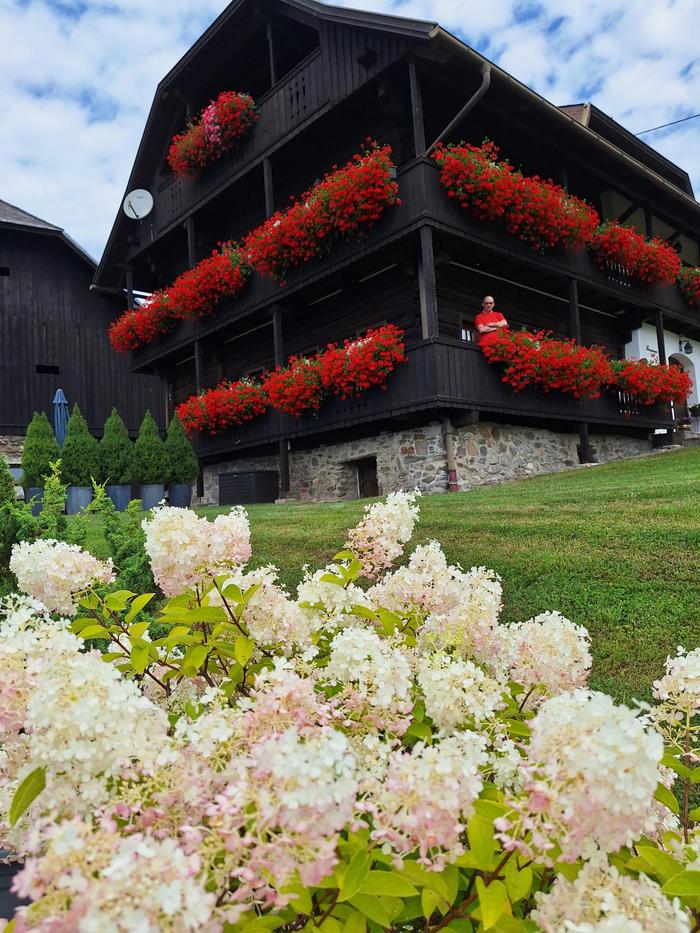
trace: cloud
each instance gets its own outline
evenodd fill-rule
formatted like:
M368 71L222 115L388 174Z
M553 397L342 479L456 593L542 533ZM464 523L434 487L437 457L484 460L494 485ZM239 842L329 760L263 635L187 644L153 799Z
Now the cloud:
M0 34L3 38L0 96L4 106L0 133L1 197L62 227L96 257L101 254L130 172L156 84L226 6L223 0L25 0L0 0ZM590 100L635 133L698 111L700 98L700 59L693 29L697 0L642 0L635 4L613 0L531 0L493 0L478 4L455 0L338 0L343 5L438 22L556 104ZM642 137L689 172L700 191L700 119Z

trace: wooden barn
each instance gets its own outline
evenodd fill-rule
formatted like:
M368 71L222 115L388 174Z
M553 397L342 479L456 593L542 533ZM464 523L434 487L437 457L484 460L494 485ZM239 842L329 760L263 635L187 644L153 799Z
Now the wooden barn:
M57 387L62 388L71 406L77 402L87 420L92 433L99 435L113 405L117 407L131 431L136 432L146 409L151 407L162 424L164 416L162 390L156 377L132 374L126 361L112 352L105 332L122 299L112 293L104 294L90 287L96 268L94 260L61 229L0 199L0 450L13 468L19 465L23 436L34 411L44 411L52 419L52 401Z
M275 410L216 434L196 433L193 438L203 469L203 493L212 503L279 496L340 499L417 487L435 492L562 468L580 462L629 456L650 449L653 432L672 427L679 413L668 404L644 405L610 390L591 400L531 387L516 393L476 346L474 319L488 293L512 326L545 329L587 345L600 345L616 359L635 354L663 363L672 358L693 377L700 341L700 316L674 284L653 287L636 280L617 264L600 265L587 250L534 250L496 223L482 221L447 196L434 155L434 143L493 140L510 163L527 175L548 178L595 207L601 217L666 241L688 267L699 266L700 212L687 174L590 104L557 108L436 24L338 8L309 0L235 0L159 84L126 191L143 188L153 196L153 209L139 220L119 212L93 282L100 288L152 293L201 261L222 241L241 238L330 171L352 159L368 137L391 146L400 203L389 207L362 239L335 242L326 255L294 266L283 285L263 276L252 276L238 296L221 301L214 314L181 322L129 354L132 372L160 377L168 410L223 381L262 373L293 355L308 354L387 322L404 330L408 361L393 372L384 391L376 387L356 397L327 399L318 411L297 417ZM246 91L253 97L260 118L238 146L191 178L176 177L166 160L172 138L224 90Z

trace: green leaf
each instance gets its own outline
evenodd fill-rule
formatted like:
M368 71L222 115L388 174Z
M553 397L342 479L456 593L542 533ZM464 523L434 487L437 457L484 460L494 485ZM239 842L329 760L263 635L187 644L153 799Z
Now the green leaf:
M125 621L128 625L142 609L154 598L155 594L153 593L148 593L137 596L132 602L130 609L125 617Z
M290 906L295 912L310 915L313 910L313 904L311 894L308 889L300 884L289 884L281 889L281 893L294 895L294 899L290 902Z
M255 643L252 639L248 638L244 635L239 635L235 642L234 649L236 660L244 667L250 659L255 648Z
M413 721L409 727L406 734L413 736L422 741L429 741L432 737L432 731L425 723Z
M689 810L688 815L689 819L696 822L700 820L700 807Z
M397 897L409 897L418 894L418 891L408 879L393 871L370 871L359 892L365 894L383 895Z
M693 769L690 778L692 784L696 784L700 783L700 767Z
M363 913L366 917L382 926L387 928L391 926L391 918L385 909L378 897L359 893L348 901L355 908Z
M640 846L636 846L638 854L649 867L652 873L660 879L662 884L680 872L683 868L682 864L663 851L651 846Z
M454 931L454 933L473 933L473 926L470 920L466 918L460 918L453 920L448 924L446 929Z
M130 656L133 667L137 673L142 674L148 665L149 657L149 646L145 643L134 643L131 648Z
M505 883L509 897L512 903L517 902L528 895L533 879L533 872L528 866L519 871L514 860L512 860L506 865L505 876Z
M145 633L149 626L149 621L142 621L131 626L129 630L129 636L132 640L135 639L141 639Z
M667 787L660 782L657 786L654 796L655 799L663 804L675 814L679 814L679 805L677 799Z
M182 667L183 672L189 672L195 675L200 669L206 659L210 649L210 645L198 645L189 648L183 658Z
M692 774L692 769L681 763L678 758L668 751L667 750L662 758L660 764L670 768L676 772L680 776L686 778L690 778Z
M349 900L360 890L370 874L371 858L369 854L364 850L358 850L353 856L347 868L340 890L338 898L339 902Z
M474 815L467 823L467 830L470 849L473 853L477 860L479 869L486 870L490 868L495 850L495 842L493 836L493 824Z
M132 592L127 590L119 590L107 594L104 599L104 605L109 609L117 611L121 611L126 608L129 599L136 595Z
M498 880L494 880L487 886L481 877L477 876L476 885L484 930L489 930L495 925L503 914L508 903L507 891L505 885Z
M322 582L337 585L343 587L345 582L343 578L337 575L329 573L327 573L320 576L319 581Z
M675 875L664 884L662 888L663 893L673 896L686 897L700 895L700 872L685 870Z
M409 878L411 882L419 887L426 887L445 900L450 900L447 883L442 873L433 872L427 870L412 860L407 860L403 862L402 873Z
M8 817L10 825L14 826L29 807L44 789L46 785L45 778L45 772L43 768L39 767L26 776L19 785L14 794L10 804Z
M318 928L326 933L341 933L341 927L339 923L336 919L329 915Z
M366 933L366 919L364 915L357 911L353 911L345 922L343 929L343 933Z
M436 909L440 899L439 895L429 888L426 887L421 890L421 900L423 915L427 921L430 919Z
M79 637L86 639L95 638L109 638L110 632L104 626L97 624L87 626L80 631Z
M506 719L505 724L508 732L510 736L525 738L529 738L531 733L529 728L525 723L520 720L510 719Z

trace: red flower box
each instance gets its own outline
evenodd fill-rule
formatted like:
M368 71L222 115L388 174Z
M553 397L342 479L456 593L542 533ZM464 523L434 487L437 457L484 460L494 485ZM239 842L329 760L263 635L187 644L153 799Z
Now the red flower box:
M502 380L518 391L529 385L537 385L544 391L557 390L579 397L594 398L599 396L604 387L608 386L632 395L640 404L649 405L664 401L684 405L692 389L691 379L686 373L673 366L651 364L643 360L611 360L601 348L580 346L570 339L555 339L547 337L544 331L535 332L503 330L487 345L482 348L487 361L506 364Z
M678 285L687 303L693 307L700 307L700 268L694 267L683 267L678 274Z
M182 133L172 139L167 158L168 163L175 174L180 177L190 177L198 175L203 168L237 146L259 118L252 97L244 92L224 91L204 108L198 118Z
M190 398L178 407L178 414L188 434L195 430L215 435L264 413L270 405L278 410L297 417L309 412L317 413L323 400L330 394L344 398L359 394L373 386L383 386L396 365L405 361L403 331L393 325L386 325L368 331L363 337L348 341L340 348L333 344L312 358L290 357L288 365L267 373L261 384L245 379L234 382L226 381L216 388Z
M114 349L120 352L132 350L170 331L179 320L202 317L212 313L221 300L239 293L253 269L261 274L280 278L291 268L329 251L334 241L340 237L360 236L379 219L388 204L398 203L396 182L391 178L391 146L379 147L372 142L367 150L343 167L330 173L285 212L279 212L249 233L242 244L229 240L210 256L182 274L166 289L156 292L141 309L126 312L110 326L109 336Z
M479 147L464 143L438 147L433 156L441 168L441 180L450 197L454 197L478 219L501 222L508 232L516 236L531 248L541 251L558 246L570 249L578 249L586 245L600 220L594 208L586 202L569 194L553 181L523 175L507 162L498 160L498 148L488 140Z
M680 258L673 248L656 237L648 240L632 228L624 227L613 221L601 225L596 231L590 242L590 247L599 265L604 266L610 263L618 263L629 276L651 285L671 284L677 277L681 266Z

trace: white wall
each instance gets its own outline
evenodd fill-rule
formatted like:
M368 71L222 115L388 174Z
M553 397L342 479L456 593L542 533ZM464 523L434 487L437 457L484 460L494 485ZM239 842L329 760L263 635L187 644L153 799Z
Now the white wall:
M700 373L700 343L688 341L682 333L664 330L664 340L667 359L672 357L680 362L693 381L693 388L688 401L689 405L700 403L698 380ZM629 359L646 359L654 364L658 362L658 346L656 330L653 325L646 323L632 333L630 342L625 345L625 357ZM690 345L691 349L687 353L686 342ZM680 345L682 339L684 347L681 352Z

